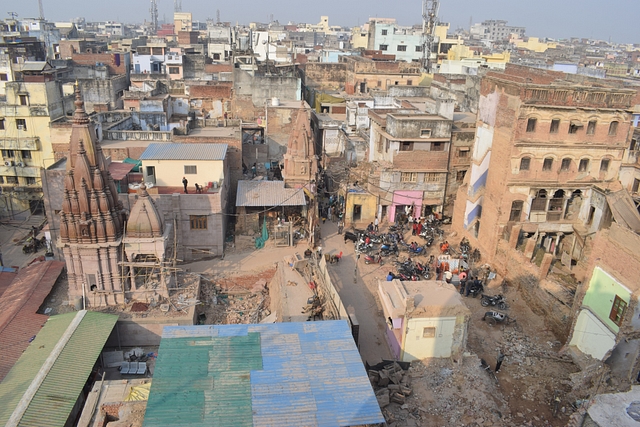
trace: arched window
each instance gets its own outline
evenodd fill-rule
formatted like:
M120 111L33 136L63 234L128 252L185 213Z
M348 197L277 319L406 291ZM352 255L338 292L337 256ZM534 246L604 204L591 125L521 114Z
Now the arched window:
M523 157L521 160L519 170L524 171L528 171L530 167L530 161L531 161L530 157Z
M610 123L609 130L609 135L611 136L615 136L617 133L618 126L619 122L617 121L613 121Z
M561 167L560 170L563 171L569 171L571 166L571 159L569 158L563 158L561 163Z
M529 118L527 122L527 125L526 132L535 132L537 121L537 119L535 118Z
M551 157L549 157L544 159L542 170L545 171L550 171L552 168L553 162L553 158Z

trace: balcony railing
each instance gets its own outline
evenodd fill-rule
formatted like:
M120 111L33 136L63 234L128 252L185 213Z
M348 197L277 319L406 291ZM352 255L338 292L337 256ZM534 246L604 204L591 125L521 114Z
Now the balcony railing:
M123 130L107 130L103 131L104 139L109 140L124 140L159 141L171 141L173 132L171 131L145 131Z

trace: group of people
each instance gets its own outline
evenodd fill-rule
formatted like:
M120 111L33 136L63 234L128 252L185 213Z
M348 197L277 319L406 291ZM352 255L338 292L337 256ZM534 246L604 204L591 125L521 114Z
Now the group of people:
M335 197L331 195L327 204L320 204L320 216L324 224L328 218L331 222L338 222L339 227L343 220L343 213L342 206ZM344 224L341 225L344 226Z
M184 188L184 192L185 194L189 194L188 189L188 181L185 176L184 178L183 176L182 183ZM197 194L201 194L203 189L204 188L197 183L195 183L195 191Z
M376 233L379 231L379 220L377 216L375 219L375 220L368 225L367 230L369 233L373 232L377 232Z

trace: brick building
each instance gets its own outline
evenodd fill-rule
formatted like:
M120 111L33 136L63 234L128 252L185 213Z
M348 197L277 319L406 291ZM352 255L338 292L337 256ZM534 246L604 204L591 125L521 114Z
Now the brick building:
M538 246L555 255L566 253L573 258L575 246L585 240L580 237L596 231L609 220L604 195L617 185L618 173L630 138L631 118L630 110L637 97L637 91L618 87L613 82L589 80L583 77L533 69L509 64L504 73L489 72L482 80L475 143L471 158L471 169L458 194L454 211L453 229L470 237L472 244L479 247L485 260L491 262L495 257L499 239L510 231L514 225L520 225L523 233L536 236Z

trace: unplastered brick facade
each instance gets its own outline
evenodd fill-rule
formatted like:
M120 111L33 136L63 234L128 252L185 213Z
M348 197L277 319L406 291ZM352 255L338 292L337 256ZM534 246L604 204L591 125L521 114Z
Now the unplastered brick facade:
M628 111L634 104L637 92L601 80L597 81L556 72L538 70L509 64L504 73L489 72L482 80L475 143L471 159L471 168L458 195L454 216L454 229L471 237L475 245L480 247L486 260L491 261L496 253L499 236L505 228L518 223L529 224L524 228L534 230L542 223L546 233L561 237L573 233L573 225L585 225L589 222L593 186L606 186L617 180L619 169L629 137L631 115Z

